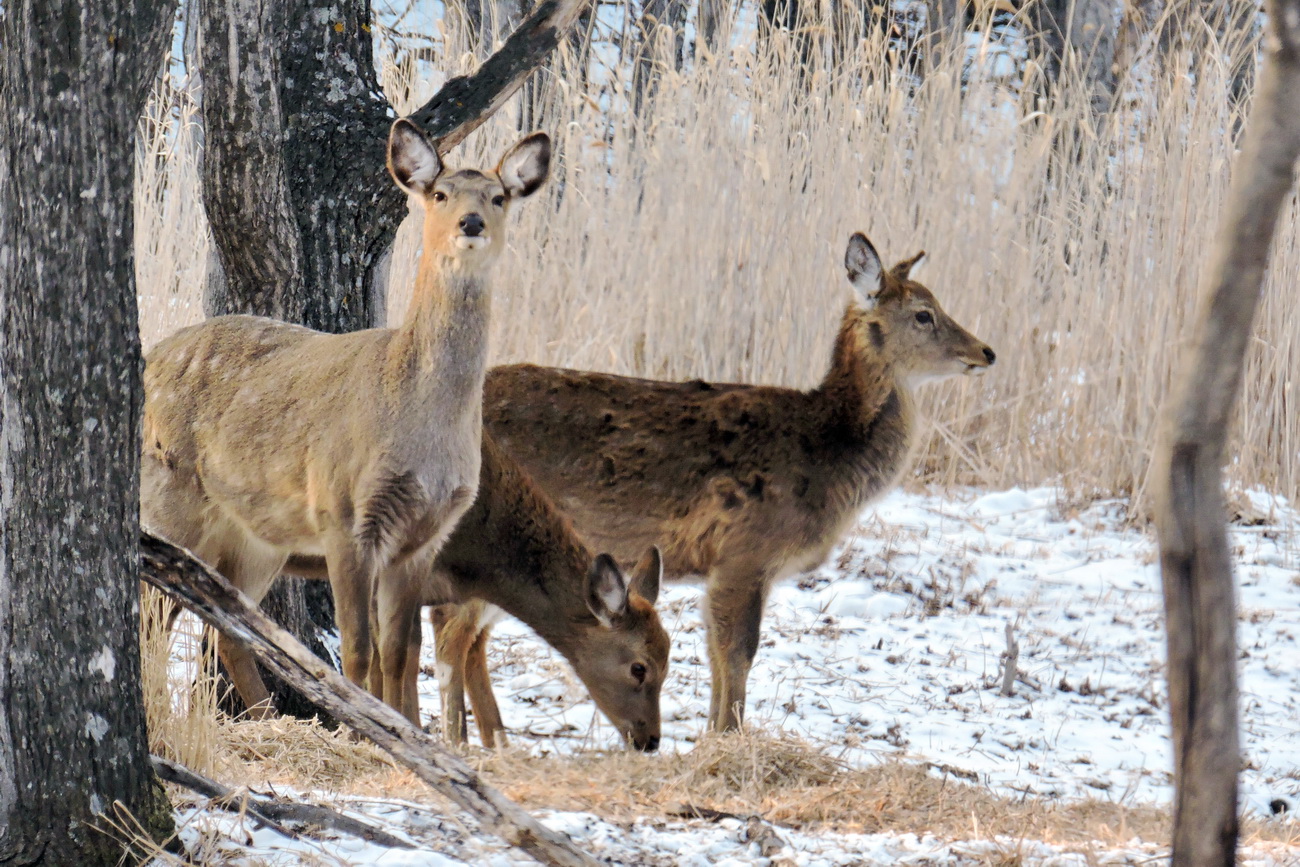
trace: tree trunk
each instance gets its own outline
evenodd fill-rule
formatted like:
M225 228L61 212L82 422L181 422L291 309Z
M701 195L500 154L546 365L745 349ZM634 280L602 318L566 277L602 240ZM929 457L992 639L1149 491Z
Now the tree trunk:
M1113 6L1109 0L1037 0L1027 6L1031 26L1041 43L1041 65L1050 86L1054 86L1065 69L1076 68L1089 84L1094 114L1101 115L1108 113L1113 102L1116 82L1113 68L1116 54L1116 31Z
M694 54L699 58L701 46L705 47L709 53L716 55L719 51L720 40L725 32L729 31L728 18L731 6L728 0L699 0L697 22L697 35Z
M644 0L637 28L637 55L633 74L634 104L638 112L642 112L654 96L662 69L669 68L680 70L684 62L686 5L682 0Z
M122 806L159 840L171 832L171 808L149 764L139 656L138 477L140 447L141 369L133 260L132 182L136 126L148 92L162 64L174 6L145 0L88 3L5 0L0 45L0 697L0 864L115 865L123 855L121 845L93 828L97 814Z
M1231 557L1226 533L1221 474L1229 420L1240 389L1245 355L1279 213L1291 194L1295 163L1300 154L1300 0L1278 0L1270 4L1264 73L1232 182L1225 219L1202 289L1192 350L1165 415L1164 428L1153 465L1167 630L1170 707L1175 754L1173 865L1233 865L1238 834L1236 779L1241 762L1238 731L1236 617Z

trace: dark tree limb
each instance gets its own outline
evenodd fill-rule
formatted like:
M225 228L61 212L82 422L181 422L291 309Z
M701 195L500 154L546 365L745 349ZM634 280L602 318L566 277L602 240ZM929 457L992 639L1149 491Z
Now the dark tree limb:
M1227 539L1221 477L1228 425L1240 389L1245 356L1278 216L1291 191L1295 162L1300 153L1300 0L1276 0L1269 4L1264 71L1232 182L1226 216L1202 289L1193 345L1166 413L1162 438L1153 464L1168 637L1168 669L1175 758L1174 865L1232 865L1237 841L1237 777L1240 766L1236 666L1236 617L1231 558Z
M427 103L410 116L437 142L440 153L445 153L461 142L491 116L522 86L529 76L554 49L588 4L590 0L543 0L497 52L487 59L473 74L450 79Z
M358 820L323 806L288 802L284 800L233 789L170 760L154 755L150 759L155 772L159 778L188 789L213 800L220 807L235 812L246 812L259 821L291 838L298 836L278 823L289 822L327 828L390 848L416 849L412 842L395 836L372 824Z
M599 863L576 847L570 838L545 827L494 788L484 783L465 763L398 713L330 668L256 608L226 580L187 552L146 532L141 536L142 578L191 610L229 639L243 644L266 666L353 729L376 743L439 792L476 818L487 830L541 862L559 867L595 867Z

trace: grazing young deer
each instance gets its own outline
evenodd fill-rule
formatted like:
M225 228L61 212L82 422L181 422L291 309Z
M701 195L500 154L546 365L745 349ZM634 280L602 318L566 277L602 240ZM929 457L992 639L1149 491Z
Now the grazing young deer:
M256 601L264 596L291 552L322 555L328 563L347 677L395 705L401 690L407 635L391 636L382 629L389 588L404 561L431 557L473 500L479 477L482 391L487 355L491 267L504 246L509 203L535 193L549 173L550 141L543 133L528 136L508 151L494 170L446 172L433 143L411 122L394 122L388 145L388 167L397 184L424 204L423 250L409 311L400 327L334 335L254 316L221 316L181 331L156 346L146 361L141 509L144 524L193 551ZM218 642L221 655L246 705L265 715L268 695L250 655L228 642ZM378 660L372 665L371 605L379 606Z
M757 649L766 596L776 580L817 566L866 505L892 488L904 468L915 437L912 391L917 384L957 374L981 372L995 362L995 352L944 313L931 291L909 277L921 253L886 271L867 237L855 233L848 244L844 265L856 297L844 314L825 379L812 391L767 386L656 381L527 365L503 366L488 372L483 419L494 437L555 500L589 542L626 562L652 543L661 547L668 577L704 576L712 686L709 726L720 731L738 728L743 716L747 676Z
M468 686L485 747L504 742L503 725L488 683L482 632L482 624L495 619L498 606L530 626L569 661L601 710L630 744L639 750L657 750L660 738L659 695L669 661L669 638L654 608L663 568L658 550L651 546L629 581L609 555L593 555L562 513L515 462L484 433L478 497L448 538L431 567L413 563L404 569L400 607L407 645L401 710L418 725L417 687L421 633L418 615L422 604L439 606L434 612L456 611L459 618L474 617L470 630L443 629L438 656L462 660L457 669L479 679L457 681L440 665L444 731L450 740L465 740L464 691ZM293 556L288 571L318 578L326 571L320 557Z

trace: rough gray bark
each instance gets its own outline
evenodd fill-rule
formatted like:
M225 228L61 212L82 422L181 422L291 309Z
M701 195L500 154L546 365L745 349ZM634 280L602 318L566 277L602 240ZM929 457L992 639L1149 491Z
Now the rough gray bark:
M385 144L392 117L374 74L369 0L199 0L197 51L203 85L202 108L206 145L202 166L203 196L221 266L213 271L205 304L207 314L244 313L269 316L336 333L383 325L383 276L378 273L407 209L406 197L390 180L385 163ZM554 48L588 0L546 0L474 75L451 80L412 117L449 151L502 105ZM318 631L329 615L298 578L279 581L264 602L266 610L318 655L326 656ZM300 716L318 715L320 711L272 676L266 679L278 710Z
M149 765L140 679L138 561L138 479L141 370L133 263L132 187L135 131L149 89L161 67L174 4L144 0L37 2L5 0L0 41L0 697L0 864L113 865L123 856L122 847L87 824L119 802L150 832L164 837L171 829L171 809Z
M1167 630L1170 709L1175 748L1174 865L1233 865L1238 832L1236 783L1241 760L1239 747L1235 597L1221 478L1228 425L1240 388L1247 346L1279 214L1291 193L1295 163L1300 154L1300 0L1270 2L1263 74L1234 172L1225 218L1201 292L1194 342L1165 414L1164 428L1153 465Z
M145 532L141 537L141 577L199 615L206 623L251 650L262 663L363 736L368 737L439 792L476 818L487 830L543 863L568 867L595 867L599 863L576 847L567 836L544 827L498 791L482 781L472 769L431 736L409 723L402 715L338 674L265 616L220 575L178 547Z

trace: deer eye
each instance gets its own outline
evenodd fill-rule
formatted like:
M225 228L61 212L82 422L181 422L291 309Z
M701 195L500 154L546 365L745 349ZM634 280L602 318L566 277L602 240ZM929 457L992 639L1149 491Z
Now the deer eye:
M928 311L923 310L915 313L915 319L919 324L926 325L932 324L934 320L932 314Z
M492 204L496 207L503 207L505 200L504 195L498 195L493 197Z
M433 200L438 203L446 202L447 196L444 192L440 191L435 191L432 196Z
M631 673L634 679L636 679L638 683L644 683L647 673L647 669L645 665L641 663L634 663L631 667Z

